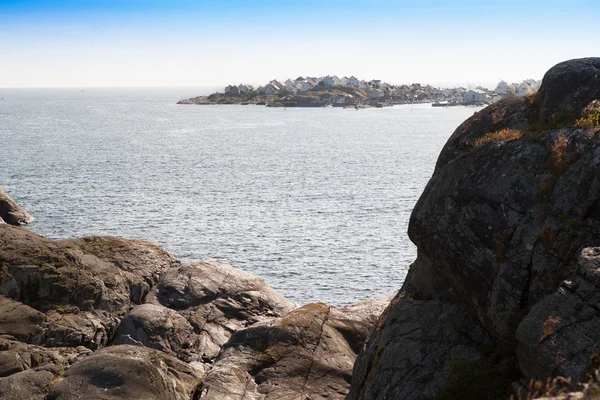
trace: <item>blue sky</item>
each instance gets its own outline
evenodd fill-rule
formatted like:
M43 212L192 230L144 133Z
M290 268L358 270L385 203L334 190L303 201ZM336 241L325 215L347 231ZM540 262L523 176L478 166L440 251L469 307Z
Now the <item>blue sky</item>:
M600 2L588 0L554 1L513 1L423 0L419 1L365 0L278 1L268 0L216 0L26 1L0 1L0 87L39 87L216 86L242 82L257 83L301 75L354 75L366 79L381 79L393 83L419 82L445 86L454 84L491 86L499 80L516 81L528 78L540 79L550 66L565 59L597 55L600 42Z

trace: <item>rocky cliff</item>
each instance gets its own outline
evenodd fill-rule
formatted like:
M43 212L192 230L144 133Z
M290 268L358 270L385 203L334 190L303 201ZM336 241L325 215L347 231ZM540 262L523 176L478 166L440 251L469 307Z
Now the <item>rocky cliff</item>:
M597 365L600 347L600 135L600 57L567 61L547 71L538 93L524 98L505 99L477 113L457 128L441 152L434 173L410 217L409 236L418 248L418 255L401 290L383 315L355 365L350 400L446 398L506 398L511 387L518 391L519 382L553 379L554 387L558 381L586 382ZM530 395L541 394L545 389L528 388Z

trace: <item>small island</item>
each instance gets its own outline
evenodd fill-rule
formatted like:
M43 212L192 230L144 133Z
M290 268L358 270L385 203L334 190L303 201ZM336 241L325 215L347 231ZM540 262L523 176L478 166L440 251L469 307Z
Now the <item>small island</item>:
M176 104L219 105L233 104L242 105L262 105L270 107L339 107L359 109L373 107L383 107L400 104L431 103L435 106L472 105L489 105L509 95L521 96L537 90L541 82L531 79L518 83L509 84L502 80L494 91L481 87L468 90L463 87L441 88L415 83L408 85L394 85L378 80L360 80L353 76L340 78L328 75L324 77L299 77L295 79L288 79L284 82L273 80L267 84L256 88L249 84L227 85L222 93L218 92L207 96L200 96L180 101Z

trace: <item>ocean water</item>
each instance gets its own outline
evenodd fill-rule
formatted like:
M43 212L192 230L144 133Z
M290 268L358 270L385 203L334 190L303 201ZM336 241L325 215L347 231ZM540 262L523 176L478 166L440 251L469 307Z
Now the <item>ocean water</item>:
M35 216L36 222L28 228L50 238L67 238L88 235L111 235L148 240L176 254L184 261L219 260L255 274L266 280L277 291L300 304L322 301L335 305L344 305L398 291L417 252L406 234L410 213L433 171L437 155L454 129L478 109L470 108L433 108L428 104L356 111L337 108L298 109L269 108L258 106L211 106L175 105L177 101L200 93L189 89L29 89L0 89L0 137L1 149L0 186Z

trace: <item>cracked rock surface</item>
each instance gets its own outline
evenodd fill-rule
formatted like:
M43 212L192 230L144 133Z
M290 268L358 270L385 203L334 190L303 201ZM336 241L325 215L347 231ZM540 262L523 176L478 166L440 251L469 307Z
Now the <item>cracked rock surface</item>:
M418 247L418 255L398 296L382 316L355 366L350 400L449 398L462 381L477 386L472 380L487 369L507 378L505 398L510 394L510 381L544 380L559 376L582 382L600 343L600 256L600 127L593 122L583 123L579 119L599 112L600 84L600 58L565 61L548 71L537 94L519 98L507 98L478 112L457 128L441 152L434 173L412 213L409 226L409 237Z
M201 262L184 265L173 255L147 242L110 237L89 237L67 240L50 240L19 227L2 224L0 228L0 398L10 400L117 399L199 399L208 382L220 382L222 370L244 372L254 382L254 373L263 373L258 379L264 387L272 387L270 398L283 392L290 398L298 398L310 393L342 399L348 391L352 364L389 298L338 309L322 304L310 305L298 310L296 305L273 291L263 280L225 264ZM256 347L248 360L249 350L244 349L238 354L233 351L247 332L273 332L278 330L283 334L266 339L271 344L266 348ZM287 345L299 358L290 357L261 370L262 363L247 371L248 363L269 359ZM223 398L231 398L242 389L232 384L222 388ZM284 372L296 368L299 375ZM218 392L216 383L211 395ZM265 384L265 376L273 383Z
M391 299L386 298L339 309L321 303L309 304L291 312L280 318L259 322L247 328L237 331L224 346L212 369L208 374L200 389L200 399L208 400L227 399L344 399L347 394L356 352L364 341L378 316Z

